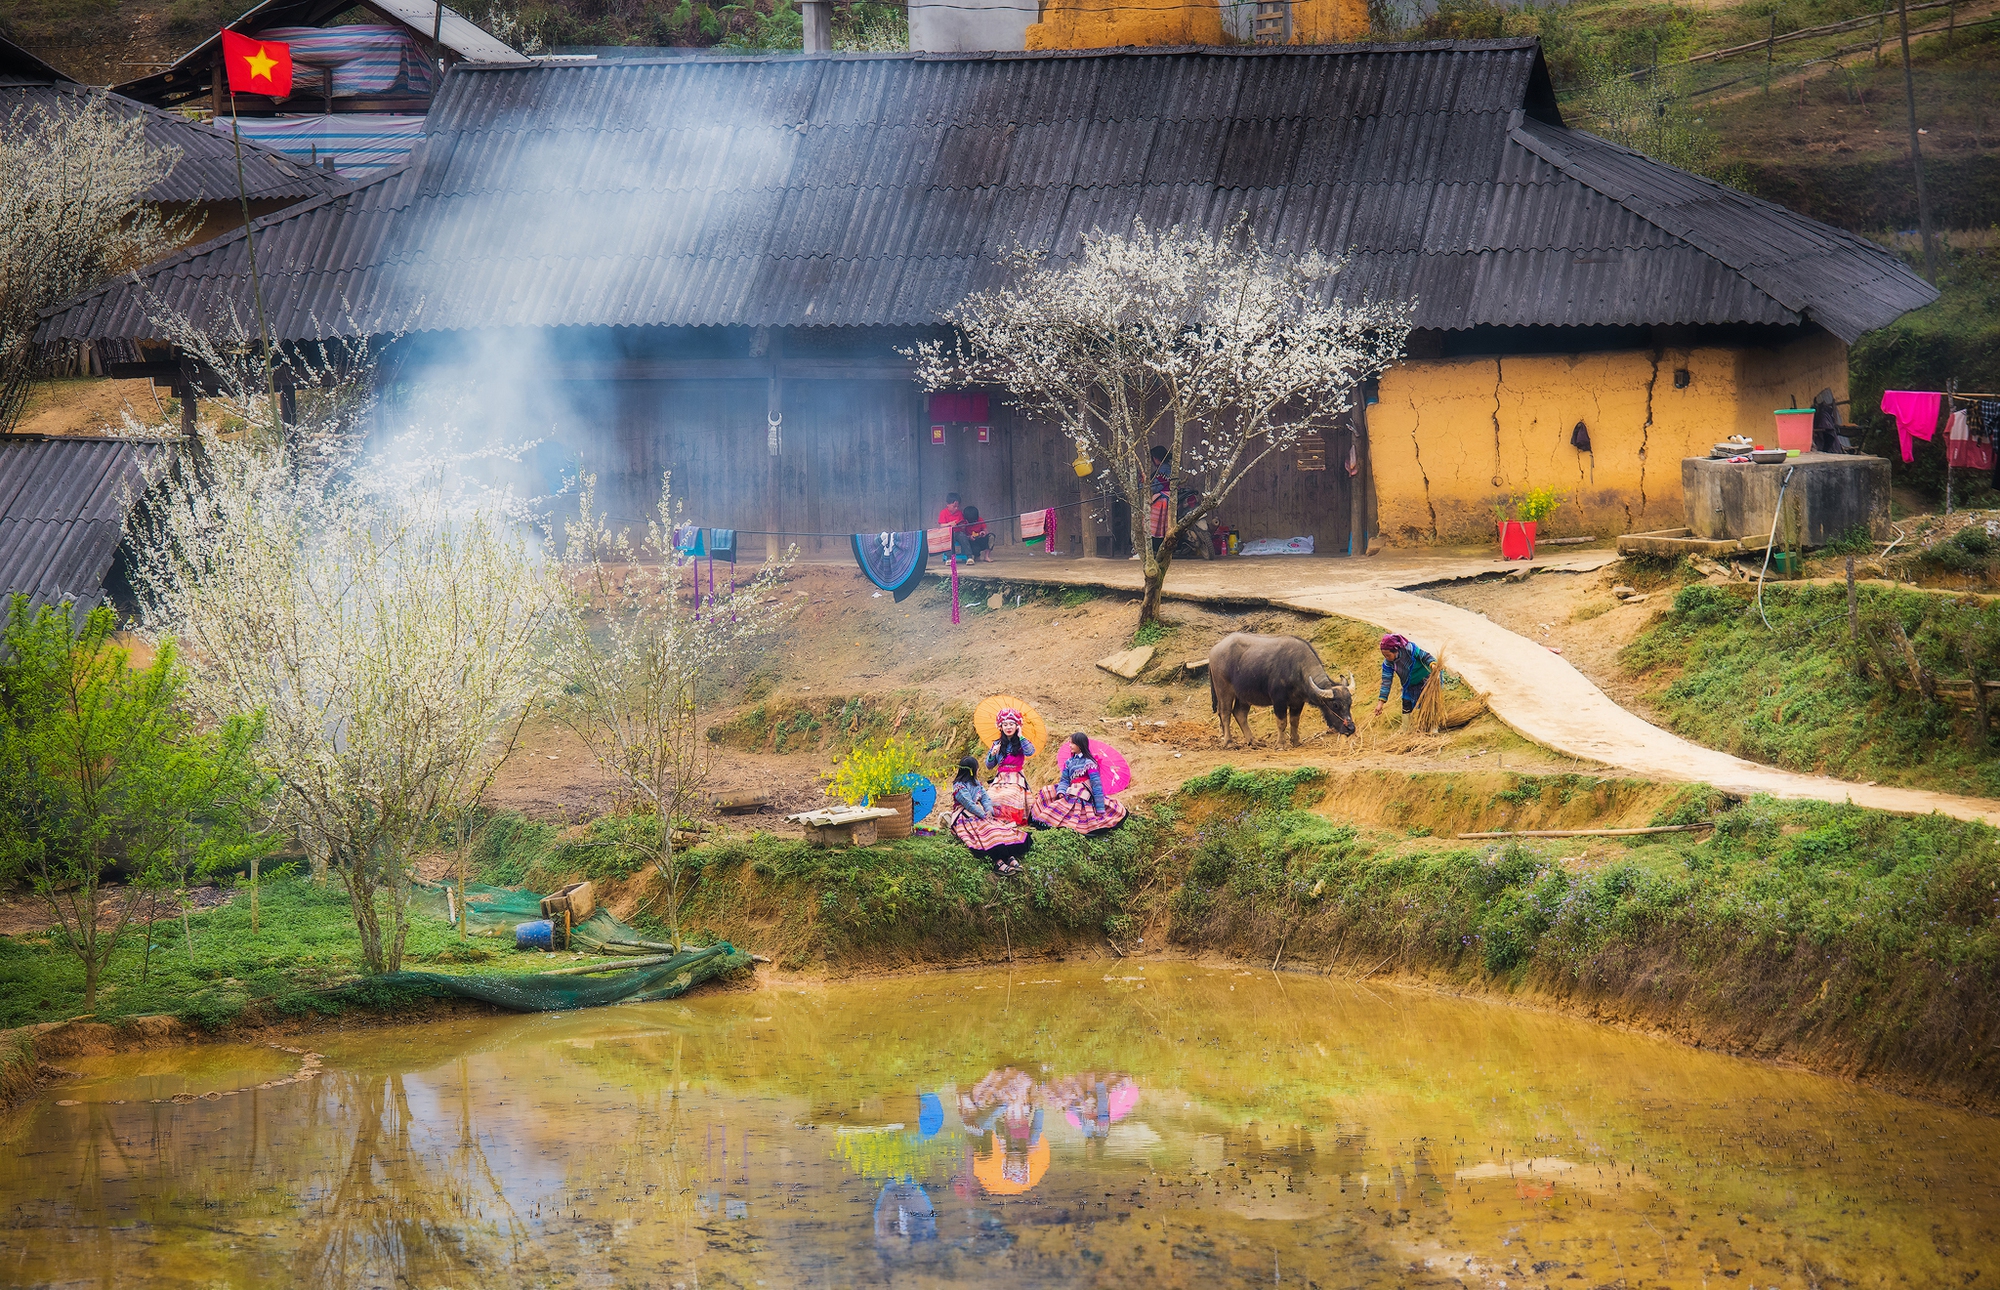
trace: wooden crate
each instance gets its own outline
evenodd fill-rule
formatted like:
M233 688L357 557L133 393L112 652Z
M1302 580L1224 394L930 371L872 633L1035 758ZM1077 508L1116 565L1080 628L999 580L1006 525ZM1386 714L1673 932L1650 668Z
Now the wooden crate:
M586 880L565 887L541 899L540 908L543 917L553 919L562 914L567 914L570 925L580 923L589 917L595 908L594 883Z

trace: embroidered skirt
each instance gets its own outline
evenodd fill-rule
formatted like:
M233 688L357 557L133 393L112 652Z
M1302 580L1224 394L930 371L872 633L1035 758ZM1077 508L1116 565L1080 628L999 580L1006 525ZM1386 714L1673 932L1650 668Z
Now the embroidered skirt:
M982 853L1005 847L1019 846L1030 841L1030 835L1022 828L997 818L982 819L962 809L954 815L950 827L954 835L973 852Z
M1036 823L1049 828L1067 828L1082 834L1092 834L1117 827L1126 818L1126 808L1114 798L1107 797L1103 813L1096 811L1088 798L1071 796L1057 784L1045 788L1037 795L1029 809L1029 817Z
M987 787L997 816L1012 812L1024 819L1028 810L1030 795L1028 781L1021 771L1003 769L996 774Z

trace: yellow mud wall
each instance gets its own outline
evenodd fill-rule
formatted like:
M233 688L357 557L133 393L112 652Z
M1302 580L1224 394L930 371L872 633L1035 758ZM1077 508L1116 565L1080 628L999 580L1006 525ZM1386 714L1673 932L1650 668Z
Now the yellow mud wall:
M1218 45L1227 43L1221 6L1212 0L1193 0L1178 6L1167 0L1137 0L1126 6L1107 0L1047 0L1037 21L1027 27L1025 48L1065 50L1157 45ZM1329 44L1362 39L1369 31L1367 0L1293 0L1291 44Z
M1295 0L1292 13L1292 43L1313 45L1351 42L1363 39L1369 32L1367 0Z
M1104 0L1053 0L1042 8L1040 20L1026 27L1025 47L1029 50L1067 50L1154 45L1218 45L1223 43L1222 12L1216 4L1197 1L1183 6L1137 4L1127 7L1100 7Z
M1822 334L1782 348L1737 350L1738 432L1763 442L1774 442L1774 424L1770 414L1777 409L1808 407L1821 389L1832 388L1838 401L1848 399L1848 353L1846 345L1834 336Z
M1773 349L1693 347L1570 355L1510 356L1410 361L1382 376L1379 402L1368 409L1369 442L1379 533L1387 544L1494 541L1496 507L1532 488L1554 487L1565 498L1562 507L1539 527L1542 535L1604 535L1677 527L1684 523L1680 463L1687 456L1706 456L1712 443L1735 432L1773 443L1773 409L1801 405L1827 385L1846 398L1846 348L1836 337L1818 336ZM1571 446L1576 423L1586 426L1592 450ZM1686 386L1676 389L1677 372L1686 372Z

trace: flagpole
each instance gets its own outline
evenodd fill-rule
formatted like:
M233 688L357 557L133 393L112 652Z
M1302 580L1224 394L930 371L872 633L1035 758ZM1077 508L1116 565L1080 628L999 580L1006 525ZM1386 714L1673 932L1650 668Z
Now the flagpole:
M266 319L259 278L241 152L240 129L232 84L229 93L236 168L246 241L256 314L262 345L263 363L274 433L283 436L282 421L275 385L270 336Z

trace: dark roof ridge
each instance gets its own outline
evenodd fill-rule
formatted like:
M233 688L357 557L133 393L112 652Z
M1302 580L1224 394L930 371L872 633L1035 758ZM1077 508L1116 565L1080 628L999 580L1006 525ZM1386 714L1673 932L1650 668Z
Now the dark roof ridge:
M177 128L210 129L201 123L185 116L121 94L108 87L87 85L79 82L53 83L50 87L61 92L114 99L143 111L151 117ZM247 153L254 152L279 163L290 172L301 178L316 177L313 168L302 164L285 154L252 139L245 138L240 140ZM236 136L214 131L225 140L234 140Z
M78 84L75 79L23 47L0 35L0 74L20 78L10 83L21 84Z
M1672 204L1648 200L1596 171L1589 161L1554 140L1541 137L1523 120L1512 125L1508 137L1569 176L1657 228L1717 260L1778 304L1825 327L1851 346L1863 331L1841 326L1821 315L1809 293L1773 274L1757 271L1764 266L1737 264L1730 251L1704 235L1700 222L1683 214ZM1590 148L1602 148L1666 171L1724 201L1741 203L1785 225L1810 224L1813 237L1834 241L1875 256L1890 257L1892 253L1857 234L1809 219L1793 210L1659 160L1601 136L1569 126L1535 122L1536 127L1582 137ZM1934 300L1939 293L1926 282Z
M204 242L186 247L140 268L116 275L63 303L46 308L38 313L38 318L46 318L115 290L122 290L129 281L134 284L196 258L210 254L245 237L247 233L277 226L401 175L420 160L423 146L421 141L404 161L366 180L344 183L337 189L317 197L306 199L250 221Z
M637 67L769 63L877 62L894 61L933 62L1024 62L1172 56L1196 54L1252 58L1425 52L1442 53L1505 52L1540 46L1539 37L1523 37L1407 42L1364 42L1339 44L1210 46L1202 45L1120 46L1070 50L969 51L949 52L907 51L841 51L809 55L789 50L742 54L708 53L607 59L570 55L541 56L526 64L458 64L452 74L520 72L554 69L611 69Z

